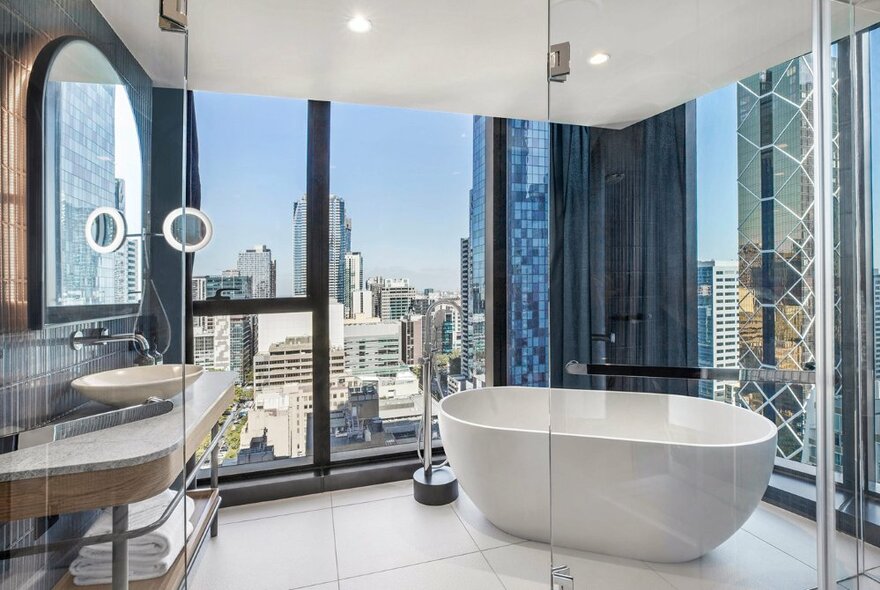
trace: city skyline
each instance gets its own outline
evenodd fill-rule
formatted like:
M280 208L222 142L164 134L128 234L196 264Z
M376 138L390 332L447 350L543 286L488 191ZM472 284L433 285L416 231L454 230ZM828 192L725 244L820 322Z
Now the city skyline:
M347 215L354 220L351 250L364 254L364 276L407 277L417 289L457 290L459 283L459 239L469 235L469 201L472 173L472 115L334 103L331 154L331 192L345 200ZM197 92L197 121L210 130L200 133L202 192L212 197L202 205L219 230L237 228L233 239L215 241L195 257L196 274L219 274L232 267L231 259L257 236L276 254L278 296L291 296L294 263L288 255L293 238L290 221L305 189L305 144L306 102L300 100ZM700 259L731 259L736 257L736 84L732 84L697 99L698 184L698 253ZM394 160L408 164L395 169L395 179L391 183L387 168ZM231 121L230 125L213 125L216 118ZM256 198L255 207L241 205ZM411 223L420 218L431 223ZM428 190L415 190L422 183Z
M468 233L468 196L471 178L471 116L334 103L331 145L331 192L345 200L346 214L354 220L350 249L364 254L364 276L408 277L417 289L458 290L459 278L459 239ZM202 209L213 219L218 239L195 256L195 274L219 274L232 267L237 252L253 245L255 235L276 254L278 296L291 296L294 263L290 258L294 205L305 192L306 139L306 101L197 92L195 96L200 137L200 168L204 196ZM412 224L413 219L424 219L427 223Z

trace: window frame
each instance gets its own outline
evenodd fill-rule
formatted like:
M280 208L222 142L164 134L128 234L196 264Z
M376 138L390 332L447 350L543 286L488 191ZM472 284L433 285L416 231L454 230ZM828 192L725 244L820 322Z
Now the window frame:
M330 336L329 332L330 202L330 161L331 101L308 100L306 186L307 212L306 244L307 256L306 296L256 299L202 300L192 301L187 313L187 325L191 326L195 317L289 313L310 313L312 320L313 452L311 456L283 458L261 464L220 467L220 483L314 472L320 476L337 467L388 464L415 457L415 445L407 444L397 447L331 452L330 421ZM486 286L486 318L496 327L486 339L486 386L498 386L507 384L507 350L506 309L507 287L506 232L506 119L486 117L486 175L487 197L485 201L486 228L485 267L496 269ZM192 361L194 340L191 330L186 339L188 361ZM435 454L443 454L442 441L434 441Z
M285 471L330 466L330 339L329 316L329 203L330 160L329 155L331 106L329 102L309 100L307 107L306 194L307 204L306 242L308 254L306 265L307 292L305 296L258 299L202 300L192 302L187 314L187 326L191 326L195 317L292 313L311 313L312 363L313 454L309 456L280 459L278 467ZM188 360L192 361L194 346L193 334L189 330L186 343ZM242 469L259 476L265 469ZM225 469L221 468L221 481Z

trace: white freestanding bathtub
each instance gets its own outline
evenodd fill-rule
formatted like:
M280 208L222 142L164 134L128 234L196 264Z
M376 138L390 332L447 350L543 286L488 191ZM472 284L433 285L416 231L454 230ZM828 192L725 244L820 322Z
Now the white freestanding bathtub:
M719 402L673 395L582 390L505 387L462 391L440 402L439 420L444 449L464 491L495 526L518 537L581 550L656 562L682 562L701 557L733 535L755 510L769 482L776 450L776 428L768 419L742 408Z

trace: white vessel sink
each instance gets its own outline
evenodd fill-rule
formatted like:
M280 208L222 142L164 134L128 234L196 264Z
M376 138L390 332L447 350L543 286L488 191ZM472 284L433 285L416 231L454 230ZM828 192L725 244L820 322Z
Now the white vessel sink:
M204 370L201 366L170 364L162 365L124 368L92 374L74 380L71 385L76 391L93 400L116 407L124 407L139 404L151 397L167 399L180 393L198 379Z

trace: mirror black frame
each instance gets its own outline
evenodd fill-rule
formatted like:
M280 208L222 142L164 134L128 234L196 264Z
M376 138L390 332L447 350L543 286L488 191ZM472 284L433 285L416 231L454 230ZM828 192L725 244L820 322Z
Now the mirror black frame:
M82 41L94 46L116 70L108 54L86 38L78 36L63 36L48 43L36 57L29 80L26 100L27 126L27 261L27 311L29 328L35 330L49 326L99 320L106 320L137 315L140 303L63 306L48 307L44 288L45 270L45 228L44 125L45 121L43 109L46 86L51 67L62 49L71 42ZM141 140L141 158L145 157Z

